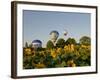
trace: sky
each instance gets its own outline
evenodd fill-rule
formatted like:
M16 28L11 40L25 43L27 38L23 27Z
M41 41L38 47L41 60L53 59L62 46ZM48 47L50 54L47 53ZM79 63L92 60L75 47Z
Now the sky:
M73 12L65 12L49 11L41 11L27 10L23 10L23 47L25 44L25 42L28 42L29 45L33 40L37 39L41 40L44 47L45 47L46 44L49 39L50 41L50 35L49 35L51 31L55 30L59 32L59 36L58 39L60 38L64 38L66 40L70 37L75 39L78 43L79 41L79 39L83 36L89 36L90 38L91 34L90 35L91 31L91 26L90 19L91 21L90 13L81 13L77 12L79 13ZM64 36L63 32L66 30L68 32L67 36Z

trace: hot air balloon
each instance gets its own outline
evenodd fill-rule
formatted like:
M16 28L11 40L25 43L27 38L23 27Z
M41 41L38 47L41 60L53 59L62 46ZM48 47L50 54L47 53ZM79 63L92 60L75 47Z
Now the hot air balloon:
M65 31L63 32L64 36L67 36L68 33L67 30L63 30Z
M42 42L39 40L34 40L32 41L32 45L34 48L38 48L42 47Z
M50 32L50 37L52 42L55 43L57 39L59 36L59 35L58 31L54 30Z

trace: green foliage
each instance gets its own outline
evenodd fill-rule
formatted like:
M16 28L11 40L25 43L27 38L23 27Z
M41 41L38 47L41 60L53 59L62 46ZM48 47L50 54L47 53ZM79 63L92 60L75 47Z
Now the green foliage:
M91 61L89 60L91 60L90 55L90 51L87 50L83 48L80 48L79 51L79 55L80 55L78 59L76 60L77 66L87 66L91 65Z
M36 49L38 50L36 51L45 51L45 48L40 47Z
M61 61L63 62L60 64L56 64L55 67L66 67L67 65L65 61Z
M66 41L67 46L69 44L76 44L76 42L74 38L68 38Z
M27 41L25 44L25 48L28 48L29 47Z
M32 48L32 44L29 44L29 47Z
M60 47L63 48L65 44L65 40L62 38L58 39L58 40L56 44L56 47Z
M84 36L81 38L80 39L80 44L86 45L90 45L91 44L91 40L90 37Z
M53 45L52 41L49 40L47 43L46 47L49 49L54 48L54 43Z
M32 56L25 56L23 57L23 61L24 65L23 63L24 69L33 69L34 67L32 65Z

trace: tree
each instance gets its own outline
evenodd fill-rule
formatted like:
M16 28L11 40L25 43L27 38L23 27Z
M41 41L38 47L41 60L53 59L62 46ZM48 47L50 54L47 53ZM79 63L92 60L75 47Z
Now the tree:
M68 45L69 44L76 44L76 40L73 38L68 38L65 43Z
M26 49L27 48L29 47L27 41L25 44Z
M91 40L90 37L84 36L80 38L80 44L86 45L90 45L91 44Z
M58 39L58 40L56 44L57 47L59 47L63 48L65 44L65 40L62 38Z
M76 40L74 38L70 39L72 40L72 44L76 44Z
M47 43L46 47L50 49L53 48L54 48L54 43L53 45L52 41L49 40Z
M31 44L33 43L29 44L29 46L31 49L33 45Z

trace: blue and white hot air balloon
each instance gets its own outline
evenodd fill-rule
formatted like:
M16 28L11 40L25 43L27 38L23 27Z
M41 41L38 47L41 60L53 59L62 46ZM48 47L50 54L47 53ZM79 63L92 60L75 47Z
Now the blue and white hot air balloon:
M42 47L42 42L39 40L33 40L32 43L33 48L38 48Z
M53 43L55 43L57 39L59 36L59 35L58 31L54 30L50 32L50 38Z

